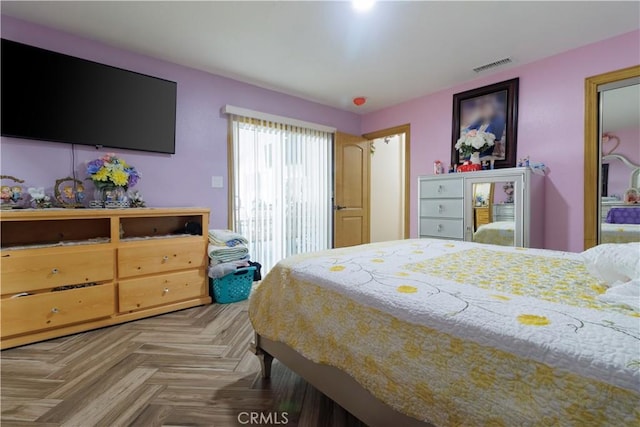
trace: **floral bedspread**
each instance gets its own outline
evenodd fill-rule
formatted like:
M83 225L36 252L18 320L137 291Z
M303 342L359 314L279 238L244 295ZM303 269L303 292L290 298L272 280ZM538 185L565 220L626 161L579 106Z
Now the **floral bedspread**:
M640 224L615 224L601 223L601 243L624 243L640 241Z
M473 236L473 241L477 243L481 243L508 246L514 246L515 225L515 221L500 221L481 225Z
M272 340L283 342L314 362L330 365L345 371L379 399L403 413L439 426L586 425L638 425L640 421L640 313L601 302L597 297L606 288L588 274L577 254L424 239L376 244L298 256L280 262L251 296L249 314L256 332Z

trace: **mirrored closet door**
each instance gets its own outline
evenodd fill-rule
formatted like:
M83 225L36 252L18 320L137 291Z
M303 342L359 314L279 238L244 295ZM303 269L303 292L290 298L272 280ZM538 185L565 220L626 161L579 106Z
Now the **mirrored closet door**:
M601 243L640 241L640 206L637 202L640 170L640 65L626 68L590 77L585 79L584 209L584 250Z
M621 243L640 241L640 208L638 192L640 188L640 78L632 78L599 86L600 124L599 146L600 156L599 217L598 243Z

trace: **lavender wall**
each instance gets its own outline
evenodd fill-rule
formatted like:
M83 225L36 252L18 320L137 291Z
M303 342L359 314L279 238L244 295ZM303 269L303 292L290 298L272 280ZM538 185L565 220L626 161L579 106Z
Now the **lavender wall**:
M519 123L518 132L518 157L530 156L532 160L546 162L551 171L546 181L546 206L545 247L559 250L582 251L583 245L584 79L590 76L634 65L640 63L640 31L635 31L467 83L366 115L362 122L362 134L406 123L411 123L411 235L416 236L416 184L418 175L431 174L433 162L439 159L448 164L450 159L452 97L455 93L516 77L520 77Z
M75 165L71 164L71 145L6 138L1 138L1 173L26 178L28 186L52 186L55 180L70 175L73 167L84 174L84 164L107 151L115 151L136 167L144 176L137 187L151 206L202 206L212 208L211 223L213 227L227 227L227 119L220 114L220 108L227 104L332 126L349 133L359 133L361 123L358 115L189 68L115 48L93 41L5 16L1 16L2 37L12 40L171 80L178 82L177 107L176 155L166 155L123 150L96 150L91 147L77 146ZM224 176L225 188L219 189L210 188L212 175Z

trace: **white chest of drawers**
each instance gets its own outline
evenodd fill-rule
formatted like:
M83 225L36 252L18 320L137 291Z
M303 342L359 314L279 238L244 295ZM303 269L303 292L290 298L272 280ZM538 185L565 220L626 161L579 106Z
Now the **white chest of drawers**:
M505 203L503 204L497 204L493 206L493 221L515 221L515 214L514 203Z
M422 179L419 184L420 198L419 202L420 208L419 233L420 237L433 237L460 240L464 238L464 193L463 180L453 177L443 176L438 178L428 179Z
M511 168L505 169L419 177L418 188L418 235L422 238L435 238L473 241L477 226L474 222L474 184L493 183L496 192L501 191L503 183L510 182L514 184L513 203L494 202L491 206L492 222L502 225L512 223L514 245L519 246L544 248L544 176L535 174L528 168Z

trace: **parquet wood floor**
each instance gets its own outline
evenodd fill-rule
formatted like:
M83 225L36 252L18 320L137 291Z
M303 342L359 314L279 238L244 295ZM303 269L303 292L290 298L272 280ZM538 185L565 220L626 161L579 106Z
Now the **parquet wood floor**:
M0 397L2 426L234 426L259 424L240 424L237 417L244 412L262 412L265 417L272 411L287 411L287 426L332 427L364 426L358 420L278 362L274 362L271 380L261 379L258 358L247 350L253 335L245 302L226 305L213 304L3 351L0 355L1 371ZM283 414L271 419L285 426ZM242 414L240 421L247 422L251 414Z

